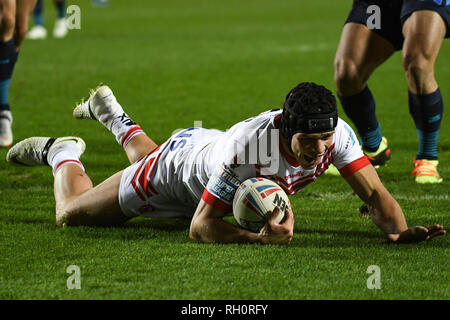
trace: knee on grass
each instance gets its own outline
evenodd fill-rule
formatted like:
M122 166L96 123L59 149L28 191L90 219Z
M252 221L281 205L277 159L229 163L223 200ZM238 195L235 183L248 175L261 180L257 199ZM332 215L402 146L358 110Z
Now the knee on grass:
M72 210L69 208L63 208L56 211L56 223L58 227L81 226L119 226L123 224L129 219L125 217L121 218L117 218L99 215L94 213L90 213L85 211L79 210Z
M82 219L81 216L85 215L86 217L86 214L75 213L75 212L67 210L57 210L56 215L56 222L57 226L62 227L75 226L86 225L90 225L82 222L87 219Z

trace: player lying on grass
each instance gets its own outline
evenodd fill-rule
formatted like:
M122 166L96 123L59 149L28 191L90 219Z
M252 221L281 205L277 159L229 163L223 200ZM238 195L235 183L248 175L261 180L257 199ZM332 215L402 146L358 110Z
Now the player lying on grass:
M10 84L14 69L18 58L21 45L27 33L29 16L35 6L36 0L0 0L0 148L7 148L11 146L13 141L12 125L13 119L9 102L9 92Z
M56 221L59 226L98 225L120 224L135 216L158 217L191 217L190 238L207 243L216 242L224 243L239 242L284 244L292 241L294 226L294 215L290 208L286 209L285 218L279 224L274 221L280 210L277 206L260 233L253 233L228 222L222 218L230 214L233 197L241 182L251 177L263 176L275 180L288 195L295 194L322 175L332 162L344 178L358 195L371 209L373 222L383 231L391 242L406 242L427 240L446 233L443 227L437 224L427 227L408 228L402 210L380 181L375 170L364 155L352 129L337 114L336 101L332 93L324 87L309 83L301 83L288 93L282 110L272 110L238 123L225 132L200 128L188 128L171 136L166 142L158 146L130 119L107 86L101 86L74 110L74 117L96 119L115 135L117 142L123 147L131 165L94 188L79 159L85 149L85 144L81 138L75 137L50 138L36 137L25 139L14 146L7 154L7 161L25 165L50 165L53 169L56 206Z

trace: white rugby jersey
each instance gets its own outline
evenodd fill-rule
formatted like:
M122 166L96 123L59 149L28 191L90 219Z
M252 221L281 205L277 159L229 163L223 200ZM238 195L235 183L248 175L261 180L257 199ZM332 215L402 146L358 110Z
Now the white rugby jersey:
M226 131L212 129L194 128L185 129L172 136L156 150L144 158L135 173L131 182L136 193L143 201L148 199L150 205L152 196L162 197L172 207L188 210L192 215L201 198L207 203L223 211L231 211L232 200L237 189L244 180L254 177L264 177L275 181L289 195L297 193L308 184L314 181L333 163L345 177L370 164L364 155L353 131L342 119L338 120L331 146L323 156L319 164L314 169L304 169L297 163L296 159L288 155L282 147L278 127L282 110L272 110L238 123Z

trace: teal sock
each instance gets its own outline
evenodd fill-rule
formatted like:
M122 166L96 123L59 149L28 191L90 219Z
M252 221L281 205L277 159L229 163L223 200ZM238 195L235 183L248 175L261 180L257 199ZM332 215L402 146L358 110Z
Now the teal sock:
M65 1L63 0L61 1L57 1L55 4L57 11L57 16L60 20L61 19L65 17Z
M43 0L38 0L33 11L33 14L34 24L37 25L43 26L43 12L42 14L43 8Z
M14 37L8 41L4 42L0 41L0 111L6 110L10 110L9 101L9 87L12 74L18 55L14 43Z
M414 120L416 127L419 142L419 146L416 158L417 159L437 160L437 147L439 131L443 112L443 100L439 87L436 91L430 94L422 95L417 95L409 92L409 101L410 113Z
M375 111L376 108L375 101L369 88L366 86L361 92L355 95L346 97L338 96L342 106L346 114L352 121L356 127L363 147L366 151L373 152L377 150L382 140L382 136L379 123L376 116Z

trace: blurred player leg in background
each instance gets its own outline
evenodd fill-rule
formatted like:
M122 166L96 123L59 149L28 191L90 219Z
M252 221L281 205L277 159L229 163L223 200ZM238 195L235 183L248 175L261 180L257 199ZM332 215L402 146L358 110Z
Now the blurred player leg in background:
M34 25L30 30L27 35L27 38L32 40L45 39L47 36L47 31L44 25L43 16L43 0L38 0L36 4L35 8L33 12L33 19Z
M12 143L13 138L11 129L12 119L12 115L10 111L9 101L8 97L9 91L10 80L17 55L13 37L14 31L16 4L14 0L0 0L2 13L1 20L0 65L0 147L9 147Z
M359 134L364 152L374 166L384 165L390 158L390 150L381 132L381 127L376 116L376 104L368 85L367 81L375 69L390 57L397 50L399 40L389 34L384 29L382 34L374 32L366 26L366 13L364 7L354 6L351 11L343 30L335 59L335 81L339 98L345 112L355 125ZM389 15L382 11L381 16L386 25L390 26Z
M12 144L13 136L11 127L13 119L9 103L9 90L11 78L13 73L14 67L18 58L20 47L26 35L28 27L28 18L35 5L36 0L0 0L0 8L1 12L0 21L0 147L8 147Z
M391 43L372 31L362 24L349 22L345 25L341 37L337 51L334 64L335 70L335 80L338 95L346 115L352 120L356 127L361 140L364 152L374 166L383 165L390 157L390 151L387 144L387 140L381 135L381 128L376 116L375 109L375 101L367 84L367 81L374 70L394 53L394 48ZM332 166L325 172L334 175L339 175L338 170Z
M57 19L56 19L53 31L53 36L58 39L63 38L67 35L68 31L66 23L66 9L65 0L54 0L54 4L57 10Z
M37 1L35 0L16 0L17 7L16 10L16 22L14 36L15 43L17 52L19 50L23 41L25 40L28 30L29 17L34 9Z
M405 39L402 52L402 60L409 90L409 109L415 123L418 137L419 145L415 161L415 167L414 171L416 183L438 183L443 182L437 171L438 159L437 155L438 135L443 112L443 99L438 85L435 78L434 71L435 62L447 30L444 21L436 11L415 11L405 22L403 26L403 34Z
M92 6L95 7L107 7L109 4L109 0L92 0Z
M91 92L90 96L75 107L73 114L75 118L84 119L84 118L97 120L102 124L115 136L116 140L124 149L130 162L133 163L137 161L147 154L156 149L158 145L146 135L139 125L138 125L126 114L114 95L111 89L107 86L101 85Z
M44 25L43 10L43 0L38 0L35 8L33 12L33 16L34 24L33 28L29 32L27 38L34 40L45 39L47 36L47 31ZM67 35L68 31L66 23L66 9L65 0L53 0L57 13L57 17L55 21L53 32L53 36L56 38L63 38Z

